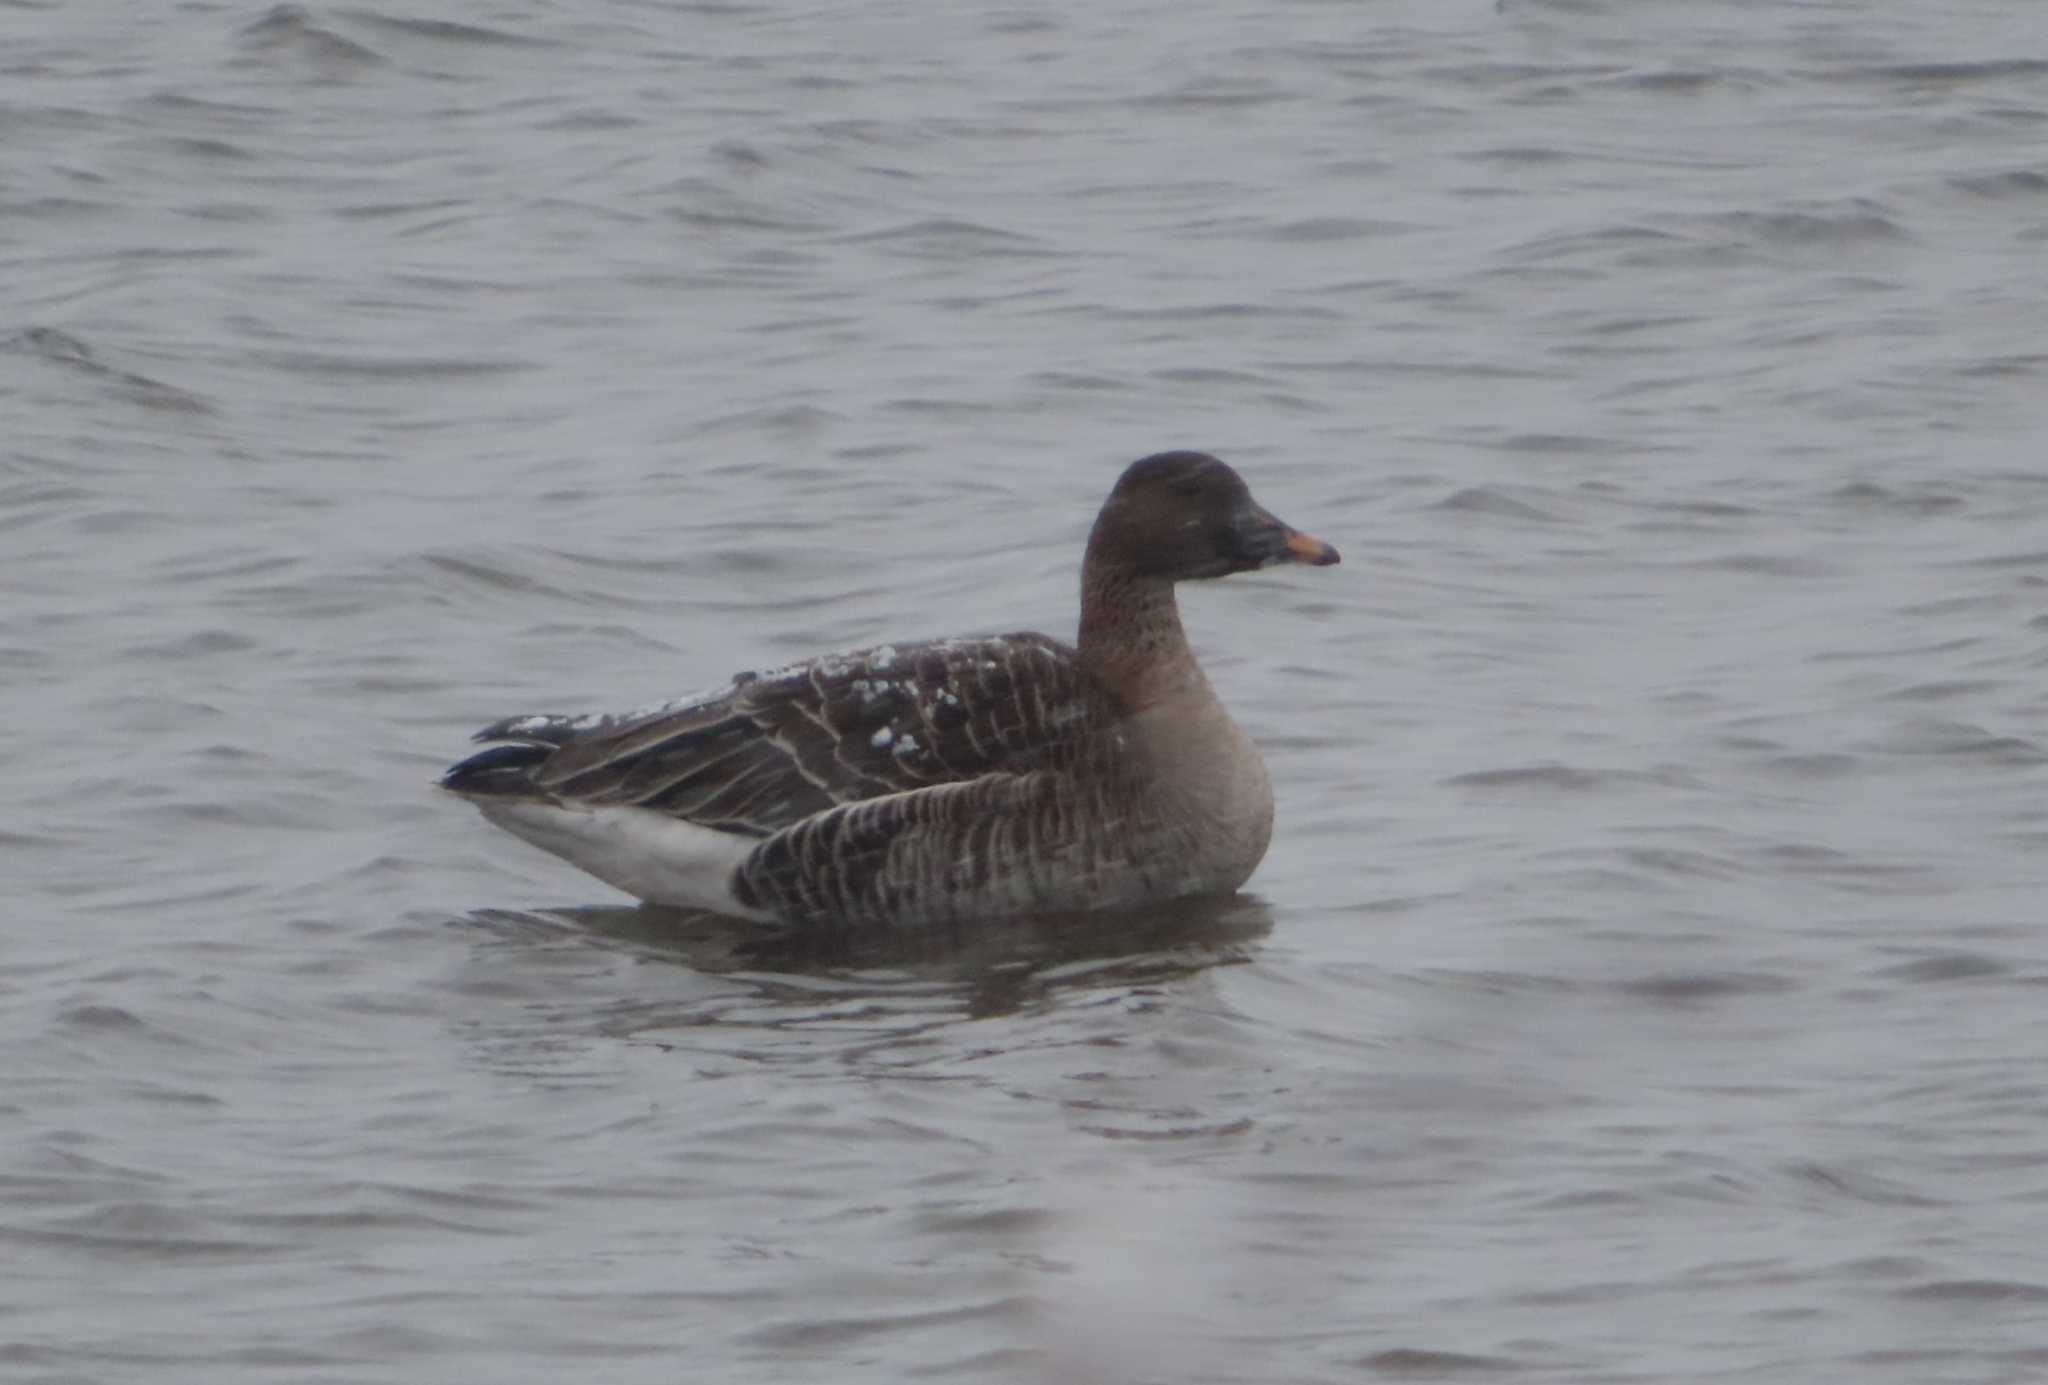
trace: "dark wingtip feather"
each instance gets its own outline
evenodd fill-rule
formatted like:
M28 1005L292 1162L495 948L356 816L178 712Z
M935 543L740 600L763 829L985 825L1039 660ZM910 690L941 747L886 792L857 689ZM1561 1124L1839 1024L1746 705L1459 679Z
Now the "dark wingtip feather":
M555 747L538 744L512 744L496 746L473 755L451 767L438 782L441 787L457 793L486 795L495 794L527 795L535 791L530 771L546 760Z

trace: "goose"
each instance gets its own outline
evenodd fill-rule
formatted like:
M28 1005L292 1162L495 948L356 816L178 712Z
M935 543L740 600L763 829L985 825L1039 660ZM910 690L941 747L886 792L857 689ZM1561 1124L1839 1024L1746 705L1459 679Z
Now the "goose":
M739 675L718 690L610 716L510 716L475 734L488 747L448 769L439 785L473 803L493 823L645 902L812 929L965 922L1130 906L1237 891L1267 852L1275 810L1270 777L1255 746L1230 718L1188 646L1174 585L1285 564L1335 565L1339 552L1262 509L1237 471L1206 453L1176 450L1142 458L1123 471L1097 516L1083 554L1078 638L1073 646L1035 632L884 645Z

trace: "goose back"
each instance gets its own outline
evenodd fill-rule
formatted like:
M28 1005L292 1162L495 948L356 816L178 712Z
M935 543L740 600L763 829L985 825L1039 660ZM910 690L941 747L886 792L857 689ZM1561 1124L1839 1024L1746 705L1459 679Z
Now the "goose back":
M740 674L725 690L612 717L527 716L503 720L477 733L476 741L531 747L516 787L532 795L596 806L634 806L751 837L766 837L838 805L995 774L1066 768L1086 745L1088 726L1108 724L1116 710L1081 669L1074 649L1041 634L1020 634L884 646L818 658L768 672ZM447 785L459 791L483 786L464 783L459 765ZM489 751L464 763L488 768Z

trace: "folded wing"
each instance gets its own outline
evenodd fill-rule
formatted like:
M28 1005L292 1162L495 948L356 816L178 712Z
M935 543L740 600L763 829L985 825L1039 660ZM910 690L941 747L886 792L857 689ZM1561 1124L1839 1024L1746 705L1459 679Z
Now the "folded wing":
M499 744L449 771L447 787L481 796L513 792L571 804L639 806L720 830L763 838L833 807L921 788L1056 767L1080 752L1088 731L1115 718L1105 694L1081 674L1072 649L1041 634L1022 634L877 648L823 657L771 672L742 675L720 692L613 718L516 717L495 724L476 737Z

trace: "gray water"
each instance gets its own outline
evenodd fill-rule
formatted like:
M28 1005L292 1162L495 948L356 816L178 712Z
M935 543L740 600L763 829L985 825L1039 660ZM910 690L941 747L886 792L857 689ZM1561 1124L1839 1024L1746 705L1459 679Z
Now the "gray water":
M1508 0L1486 3L708 4L52 4L0 12L0 765L0 879L0 1376L46 1382L1005 1381L2021 1382L2048 1379L2048 695L2048 24L2037 5ZM1077 547L1118 468L1165 446L1218 451L1276 512L1343 549L1343 567L1241 577L1188 593L1189 621L1223 695L1266 748L1281 802L1275 849L1240 900L1099 923L804 946L646 910L492 829L428 784L488 719L642 704L766 662L890 639L1072 624Z

